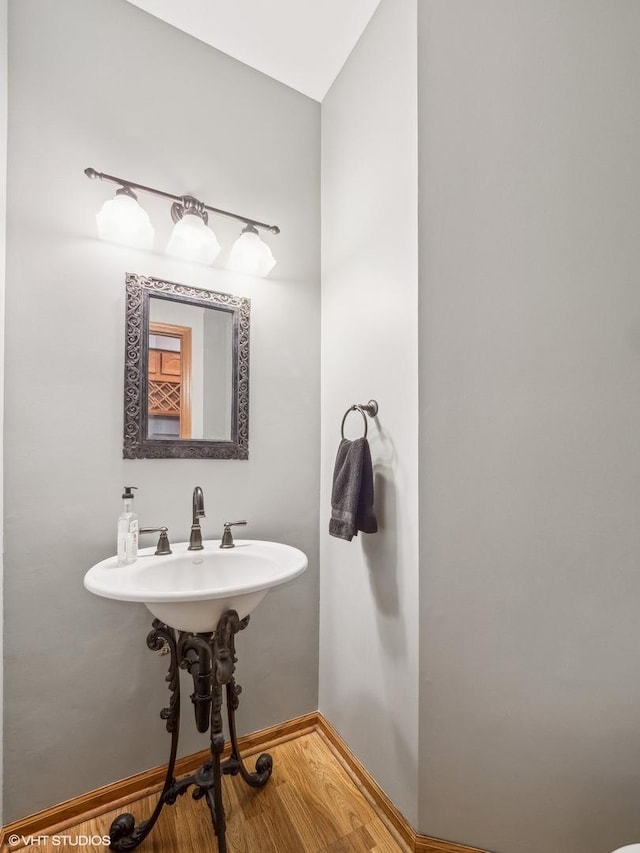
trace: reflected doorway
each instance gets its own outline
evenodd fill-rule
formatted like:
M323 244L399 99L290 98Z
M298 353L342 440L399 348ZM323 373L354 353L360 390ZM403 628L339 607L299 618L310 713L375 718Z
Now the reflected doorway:
M148 374L148 437L158 439L191 438L191 365L192 357L191 328L167 323L149 322Z

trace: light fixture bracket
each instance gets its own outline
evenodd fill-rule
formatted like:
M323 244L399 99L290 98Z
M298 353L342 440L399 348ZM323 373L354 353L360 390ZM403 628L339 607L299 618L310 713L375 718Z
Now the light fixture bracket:
M126 196L131 198L137 202L137 195L133 191L128 185L124 185L118 189L115 194L117 196Z
M183 218L185 214L192 214L200 217L206 226L208 223L208 215L204 204L194 197L190 196L183 196L180 202L174 202L171 207L171 216L174 223L178 222Z

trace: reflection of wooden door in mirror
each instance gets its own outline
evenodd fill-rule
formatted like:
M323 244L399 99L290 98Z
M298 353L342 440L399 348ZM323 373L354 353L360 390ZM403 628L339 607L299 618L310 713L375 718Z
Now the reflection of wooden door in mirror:
M150 438L191 438L191 327L154 322L149 323L148 372L148 433Z

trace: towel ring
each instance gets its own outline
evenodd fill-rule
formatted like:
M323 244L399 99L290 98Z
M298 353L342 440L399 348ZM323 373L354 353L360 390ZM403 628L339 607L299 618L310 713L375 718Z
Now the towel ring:
M364 438L367 438L368 428L367 414L370 417L375 417L378 412L378 405L376 400L370 400L368 404L354 404L348 408L343 417L341 425L341 436L344 440L344 427L347 417L353 411L359 411L363 418L364 422Z

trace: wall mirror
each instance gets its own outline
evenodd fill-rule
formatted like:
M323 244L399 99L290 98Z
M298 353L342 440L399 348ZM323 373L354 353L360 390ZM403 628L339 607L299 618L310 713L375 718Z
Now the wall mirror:
M124 458L197 458L248 459L249 353L250 305L249 299L132 274L126 274L126 337L124 415Z

